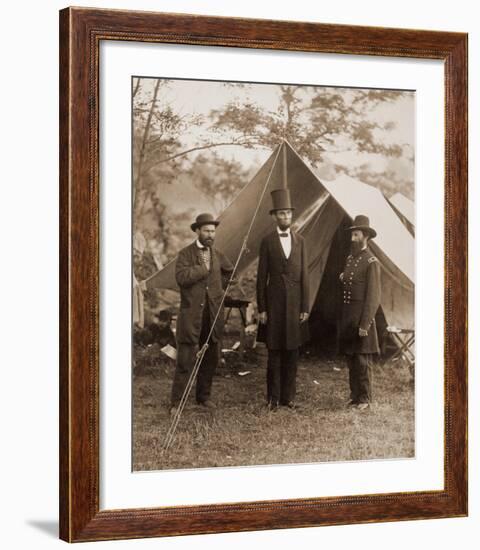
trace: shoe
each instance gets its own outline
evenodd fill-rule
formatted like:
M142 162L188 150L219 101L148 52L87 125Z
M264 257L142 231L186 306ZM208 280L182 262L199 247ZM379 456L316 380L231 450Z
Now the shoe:
M292 401L291 401L287 403L286 402L285 406L290 409L298 409L298 406Z
M207 401L198 402L199 405L208 409L215 409L216 407L216 405L210 400L205 400Z
M357 408L358 404L358 402L353 400L351 400L346 404L347 408Z
M370 404L365 402L361 403L360 403L356 406L357 410L363 411L364 410L368 409L370 406Z
M278 410L279 406L279 404L278 403L268 402L266 405L266 407L268 410L273 412Z

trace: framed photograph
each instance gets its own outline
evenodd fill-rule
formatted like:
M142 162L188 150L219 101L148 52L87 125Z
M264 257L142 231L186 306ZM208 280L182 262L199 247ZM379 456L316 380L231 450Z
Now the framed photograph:
M60 534L68 542L464 516L467 512L467 35L456 33L66 7L60 14Z

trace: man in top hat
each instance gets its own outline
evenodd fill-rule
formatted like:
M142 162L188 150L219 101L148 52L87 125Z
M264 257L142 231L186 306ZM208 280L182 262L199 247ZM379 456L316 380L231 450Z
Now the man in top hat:
M271 192L273 207L270 213L275 220L276 228L262 240L260 248L257 281L257 300L260 323L266 326L266 343L268 350L267 377L267 400L269 408L275 409L280 405L295 408L296 380L298 349L308 338L309 299L308 264L306 245L302 236L291 230L293 208L288 189L279 189Z
M196 403L210 408L214 407L210 399L212 381L219 357L219 349L218 344L222 335L224 323L224 316L222 298L224 290L233 271L233 266L227 257L213 247L216 229L219 223L211 214L204 213L197 216L196 221L190 226L197 236L195 241L180 251L176 263L176 280L179 287L181 300L176 332L177 344L177 360L171 396L170 413L174 414L183 394L196 360L197 351L206 343L208 347L199 368L196 383ZM215 320L216 321L209 339L206 342Z
M343 291L343 303L340 327L340 351L347 355L349 371L350 397L349 406L362 410L367 409L371 401L371 367L373 355L380 353L379 347L375 316L380 305L380 266L378 260L372 253L368 246L368 242L376 236L376 231L370 227L369 218L363 215L357 215L352 226L347 229L351 232L351 251L347 258L344 270L340 275Z

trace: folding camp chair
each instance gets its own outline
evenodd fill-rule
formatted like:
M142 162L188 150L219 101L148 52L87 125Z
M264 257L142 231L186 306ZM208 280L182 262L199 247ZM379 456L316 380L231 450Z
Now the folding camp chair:
M390 337L397 349L389 359L393 362L402 359L407 363L409 367L413 368L415 364L414 344L415 342L415 331L412 329L405 329L389 326L386 329L386 337Z

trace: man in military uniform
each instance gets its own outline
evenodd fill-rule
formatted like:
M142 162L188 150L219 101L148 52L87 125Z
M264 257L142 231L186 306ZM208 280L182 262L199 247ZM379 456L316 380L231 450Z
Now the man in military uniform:
M177 323L177 360L171 396L170 414L175 414L194 366L198 349L207 343L208 347L198 370L196 385L196 403L209 408L215 407L210 399L212 381L219 357L218 344L222 335L224 324L224 315L222 299L223 292L233 271L233 267L229 259L213 246L216 228L220 224L211 214L205 213L197 217L191 228L197 235L197 239L179 253L176 263L176 280L180 290L181 303ZM215 317L216 321L210 338L207 342Z
M302 236L291 230L292 216L292 208L288 189L272 190L273 209L269 212L276 221L276 229L262 240L260 248L257 281L257 301L260 321L266 332L266 343L268 350L267 377L267 405L274 410L280 405L295 409L296 380L298 349L308 337L309 296L308 263L306 244Z
M369 218L363 215L358 215L349 229L351 233L351 252L347 258L344 270L340 275L343 291L343 304L340 325L340 352L346 354L349 370L350 398L349 406L362 410L368 408L371 401L371 368L373 355L379 353L379 347L375 316L380 305L380 266L378 260L372 253L368 246L368 241L376 236L376 231L370 227Z

